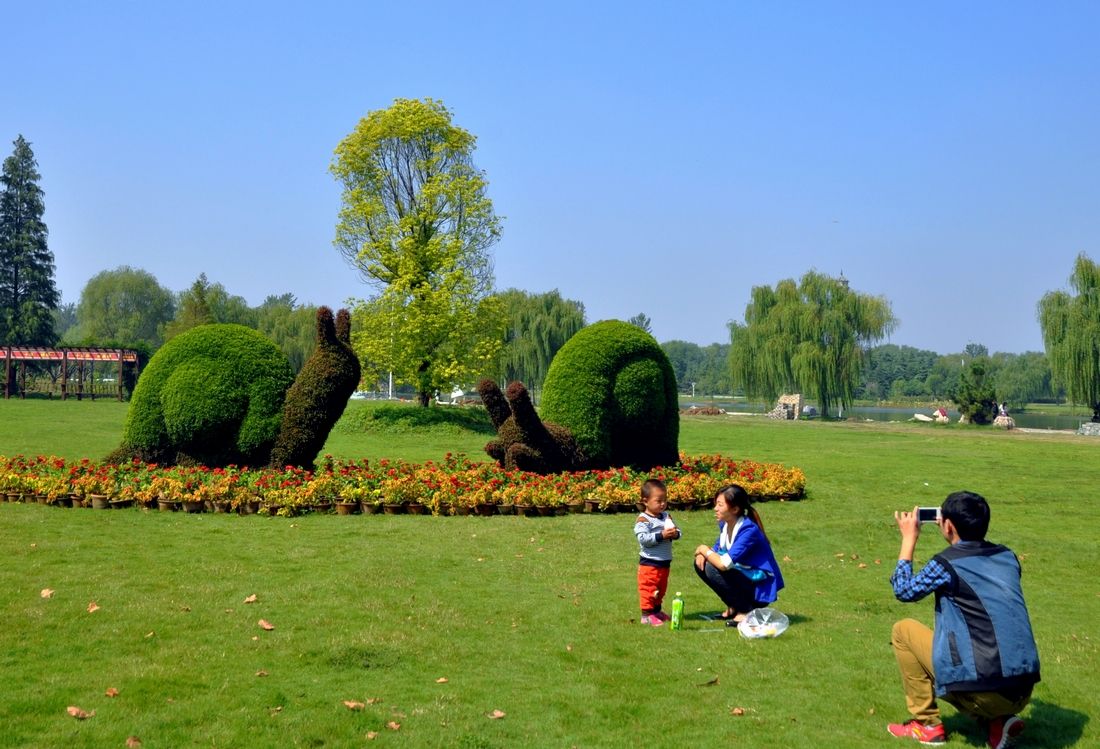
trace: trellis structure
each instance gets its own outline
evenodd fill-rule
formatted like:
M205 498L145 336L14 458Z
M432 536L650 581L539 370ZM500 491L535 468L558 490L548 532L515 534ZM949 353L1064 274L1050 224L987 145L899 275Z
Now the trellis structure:
M67 400L72 394L79 400L87 396L94 400L97 394L94 387L97 365L107 365L114 374L114 391L112 395L123 401L123 368L128 365L134 368L135 381L139 371L137 351L123 349L79 347L75 348L52 348L17 346L0 347L0 354L4 367L4 398L10 398L15 389L22 398L26 395L27 363L43 365L49 374L51 381L59 383L61 400ZM73 393L71 383L76 383ZM46 392L52 396L52 389Z

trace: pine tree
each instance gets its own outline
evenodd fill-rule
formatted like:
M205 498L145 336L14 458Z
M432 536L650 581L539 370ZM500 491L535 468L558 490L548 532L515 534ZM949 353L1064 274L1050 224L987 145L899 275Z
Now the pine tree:
M54 282L54 259L47 242L48 230L42 218L44 211L43 191L38 184L40 177L30 144L20 135L14 142L14 152L3 162L0 189L0 344L9 345L27 344L49 346L56 342L53 313L60 305L60 297Z

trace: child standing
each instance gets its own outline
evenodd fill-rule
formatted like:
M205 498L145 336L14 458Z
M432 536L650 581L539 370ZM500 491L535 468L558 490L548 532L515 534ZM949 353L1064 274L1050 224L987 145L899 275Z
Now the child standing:
M645 509L637 518L634 528L640 547L639 565L637 578L641 612L641 623L659 627L671 617L661 611L661 607L667 588L672 555L672 541L680 537L680 532L666 511L667 504L666 487L662 481L650 478L641 486L641 499Z

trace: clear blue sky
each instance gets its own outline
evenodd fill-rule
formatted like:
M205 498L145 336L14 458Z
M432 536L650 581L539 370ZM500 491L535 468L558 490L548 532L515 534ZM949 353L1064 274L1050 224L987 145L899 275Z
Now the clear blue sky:
M303 302L334 304L369 293L331 245L341 195L327 169L334 147L368 111L387 107L395 97L442 99L478 141L477 164L486 172L505 234L495 249L497 286L559 291L586 304L589 320L648 313L658 340L728 341L727 320L742 319L750 288L816 269L848 276L854 289L888 297L901 324L891 341L951 353L974 341L1002 351L1042 350L1034 305L1045 291L1064 287L1077 252L1100 259L1100 4L1094 2L512 3L73 3L0 1L5 79L0 91L0 153L21 133L32 142L40 167L59 288L73 302L94 272L126 264L147 269L172 290L184 289L202 272L255 305L270 293L292 292Z

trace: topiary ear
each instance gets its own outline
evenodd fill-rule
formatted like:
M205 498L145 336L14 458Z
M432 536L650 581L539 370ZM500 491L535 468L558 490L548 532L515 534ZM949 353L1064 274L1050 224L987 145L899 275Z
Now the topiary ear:
M337 312L335 324L335 334L338 341L348 346L351 346L351 317L350 312L346 309L341 309Z
M317 323L316 327L318 345L325 342L334 343L337 341L333 314L331 309L326 306L320 306L317 311Z
M487 378L478 383L477 388L495 429L499 430L501 426L512 414L509 406L496 382Z

